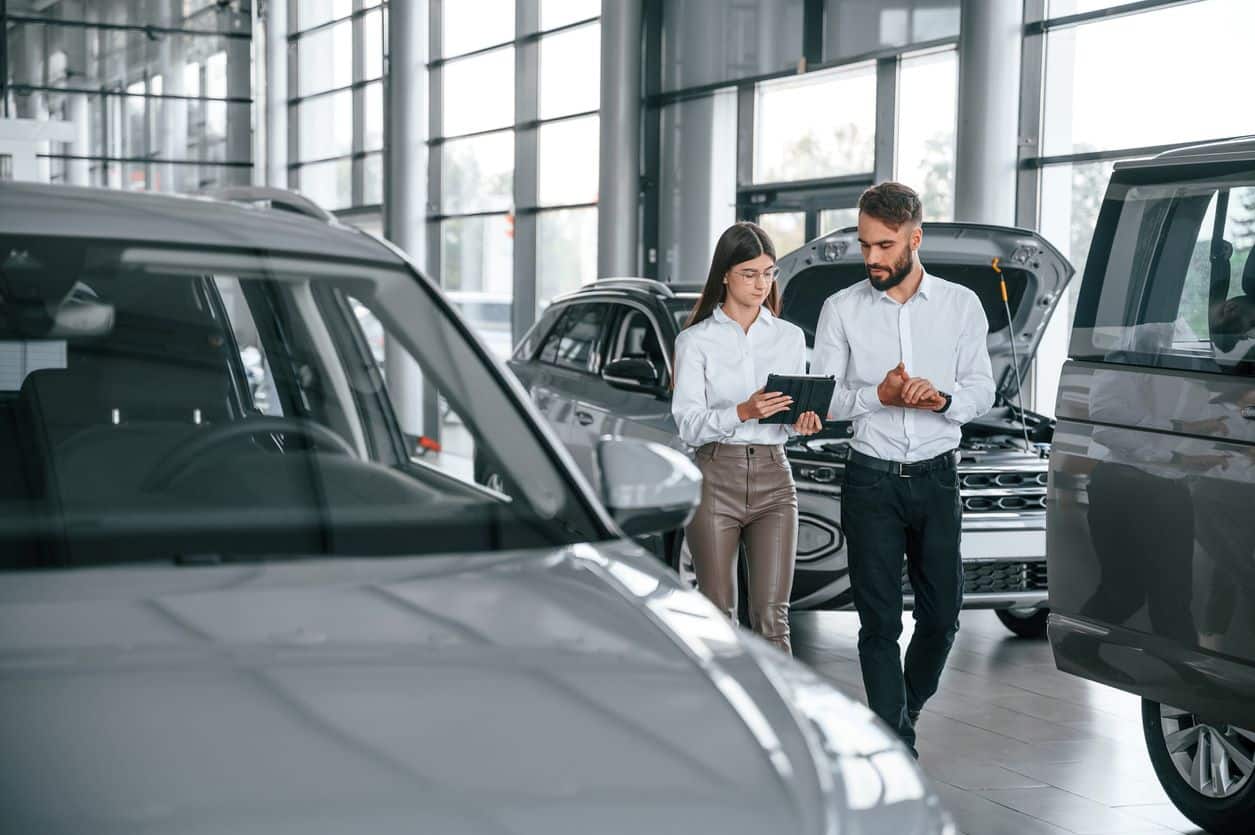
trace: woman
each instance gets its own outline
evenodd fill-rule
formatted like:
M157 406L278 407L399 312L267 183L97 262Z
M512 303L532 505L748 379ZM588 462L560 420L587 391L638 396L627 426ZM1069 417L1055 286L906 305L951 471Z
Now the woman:
M696 462L704 477L701 503L686 531L699 589L731 618L734 609L736 568L739 546L743 540L747 550L749 614L753 629L786 652L791 651L788 612L793 576L798 521L796 490L783 447L791 429L781 424L759 424L759 420L789 409L792 398L762 389L769 373L805 374L805 340L801 329L780 319L774 246L762 227L744 221L727 229L717 242L709 275L699 301L675 345L676 373L672 409L682 439L696 449ZM791 431L807 436L822 428L817 414L807 411Z

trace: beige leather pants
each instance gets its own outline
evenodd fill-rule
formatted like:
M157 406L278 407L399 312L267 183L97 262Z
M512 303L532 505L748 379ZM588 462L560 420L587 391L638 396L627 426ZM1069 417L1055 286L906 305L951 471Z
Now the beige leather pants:
M740 542L745 542L747 555L749 615L752 629L785 651L791 653L788 615L797 540L798 512L795 484L782 446L711 443L698 449L695 460L704 477L701 502L686 531L699 590L731 618L735 618L737 563Z

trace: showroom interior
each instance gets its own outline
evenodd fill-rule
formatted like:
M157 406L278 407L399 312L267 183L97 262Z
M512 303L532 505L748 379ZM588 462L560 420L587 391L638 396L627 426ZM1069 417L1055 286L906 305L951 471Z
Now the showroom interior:
M1255 116L1250 91L1255 2L1235 0L0 0L5 37L0 65L0 180L214 200L386 240L396 269L415 269L464 326L490 381L538 427L576 489L612 502L596 481L612 468L598 439L653 408L669 421L666 368L645 407L627 395L563 394L544 348L547 329L597 300L678 314L678 332L707 275L719 236L737 221L754 221L774 240L784 294L828 260L859 262L860 195L890 179L918 191L927 239L972 247L992 327L1015 354L996 354L998 397L1015 463L977 472L1003 436L976 441L959 459L965 519L988 519L999 509L1026 521L1014 540L964 521L968 597L937 691L919 717L918 766L937 819L885 816L802 824L796 831L1076 835L1255 831L1254 724L1204 711L1219 729L1210 748L1183 748L1144 711L1154 692L1092 674L1120 662L1069 654L1067 636L1102 633L1085 613L1046 626L1054 594L1075 594L1044 549L1066 547L1070 532L1047 531L1058 492L1091 473L1050 459L1054 421L1075 421L1086 386L1106 384L1067 370L1077 359L1073 319L1105 315L1088 283L1111 271L1126 228L1094 232L1162 185L1137 178L1213 142L1221 195L1196 212L1191 269L1209 281L1239 284L1255 240ZM511 494L484 456L484 427L431 366L392 329L433 315L410 308L372 313L352 298L353 310L387 387L401 438L449 476ZM679 806L685 783L654 796L641 775L611 804L614 784L537 790L538 773L568 779L552 759L514 790L500 762L484 766L494 793L482 816L424 818L428 832L701 831L702 814ZM1237 556L1240 566L1196 557L1192 648L1221 667L1180 662L1200 676L1230 677L1227 693L1255 694L1255 537L1228 531L1196 546ZM811 588L791 613L793 657L851 702L866 702L857 614L848 598ZM844 540L836 515L820 509L841 467L799 448L789 455L803 503L798 576ZM181 796L108 819L118 831L264 831L265 815L246 803L224 817ZM1248 423L1216 434L1187 418L1170 425L1195 440L1244 447L1247 471L1221 464L1207 479L1238 479L1253 466L1251 360L1198 383ZM399 748L342 730L325 732L384 773L378 831L393 831L392 780L426 779ZM665 717L642 732L697 772L715 774L699 735L666 737ZM417 593L410 603L449 634L472 635L455 610ZM21 754L5 753L0 793L30 800ZM325 831L375 831L330 799L318 813ZM26 623L17 590L0 596L0 633ZM0 635L0 689L28 661ZM585 371L626 351L622 332L580 360ZM774 773L799 809L812 786L782 765ZM1157 601L1131 605L1131 630L1155 631ZM459 733L424 724L430 751L460 748ZM790 741L764 742L773 714L765 707L752 736L785 761ZM745 775L731 767L691 790L708 798ZM719 699L747 711L759 694L749 684L734 697L712 672ZM544 630L574 629L567 653L588 652L580 623L553 617ZM647 574L620 575L591 556L577 558L634 592ZM1190 809L1189 785L1226 828L1205 829ZM591 631L586 643L615 658L639 651ZM629 686L641 696L666 673L652 667ZM6 721L5 749L26 752L27 737ZM21 202L6 202L1 233L14 235ZM1131 529L1155 513L1124 497ZM1147 734L1168 734L1159 766L1148 754ZM1005 237L1012 297L993 257ZM70 831L95 819L85 811L44 831ZM559 658L544 676L576 678L574 663ZM1085 437L1074 425L1055 437L1055 451ZM1201 530L1209 517L1196 490L1191 525ZM632 706L618 705L602 722L631 723ZM702 668L733 661L687 648ZM847 765L845 804L863 810ZM344 616L374 623L375 614L359 601ZM1189 458L1174 452L1146 461L1165 469ZM311 637L296 608L283 628ZM497 601L456 586L469 607ZM658 812L633 831L627 809ZM530 655L501 652L501 665L531 664ZM468 809L471 789L438 803ZM1161 775L1181 753L1175 790ZM681 631L668 616L650 609L659 629ZM1001 493L978 478L1021 480ZM1061 264L1054 285L1033 271ZM301 706L313 723L335 710ZM646 760L624 742L625 764ZM903 612L903 649L915 620ZM658 350L671 363L675 333ZM1255 507L1235 502L1229 522ZM573 742L564 757L588 764ZM320 755L293 743L292 758ZM228 307L245 303L219 286Z

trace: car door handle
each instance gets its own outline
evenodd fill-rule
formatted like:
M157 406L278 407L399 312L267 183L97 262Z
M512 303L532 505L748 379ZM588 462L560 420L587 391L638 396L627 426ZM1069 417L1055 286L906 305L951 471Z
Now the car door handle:
M579 424L583 426L587 426L593 424L594 418L592 414L586 411L575 411L575 416Z
M1249 420L1255 420L1255 406L1245 406L1241 411L1242 417Z

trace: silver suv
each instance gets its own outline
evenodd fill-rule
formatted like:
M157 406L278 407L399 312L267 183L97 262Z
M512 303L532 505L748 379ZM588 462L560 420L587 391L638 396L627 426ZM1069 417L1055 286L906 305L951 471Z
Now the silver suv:
M998 388L996 407L964 428L959 468L964 514L965 607L995 609L1003 623L1019 636L1044 637L1046 624L1045 497L1053 420L1015 405L1018 385L1027 372L1040 337L1074 269L1054 247L1032 231L962 223L928 223L920 255L929 271L978 292L991 326L988 343ZM517 347L509 364L582 469L594 476L593 450L604 435L644 438L684 450L670 413L669 387L674 339L697 299L698 287L663 284L638 277L601 280L554 301ZM799 609L852 609L840 510L840 482L852 427L846 422L830 422L821 434L790 444L788 450L799 492L800 530L792 605ZM802 327L811 343L822 304L833 292L867 279L854 228L834 231L779 260L783 317ZM656 552L691 579L680 532L650 543ZM1009 291L1004 305L995 259ZM903 585L910 606L910 586L904 570Z
M556 835L667 831L942 834L954 827L907 751L874 716L791 659L731 623L625 535L683 525L698 497L698 471L676 451L628 439L599 444L600 502L516 385L434 286L394 247L306 210L289 194L237 192L247 204L0 182L0 748L5 832L502 832ZM449 416L441 436L412 441L398 420L425 390L440 397ZM472 478L473 451L489 453L498 464L500 491Z
M1058 425L1050 473L1048 553L1053 585L1049 630L1056 663L1063 670L1142 697L1142 728L1152 764L1166 793L1186 816L1212 833L1251 833L1255 824L1255 484L1255 139L1177 150L1150 160L1117 164L1098 217L1058 396Z

